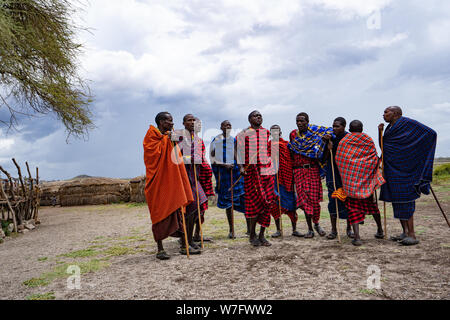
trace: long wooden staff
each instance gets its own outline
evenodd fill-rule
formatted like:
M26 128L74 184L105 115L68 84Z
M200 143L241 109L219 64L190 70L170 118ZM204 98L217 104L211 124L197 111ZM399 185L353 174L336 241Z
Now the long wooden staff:
M282 217L281 202L281 196L279 184L279 178L278 171L277 169L276 175L278 195L278 203L280 216L279 220L280 226L281 237L283 237ZM276 168L280 169L279 168L278 164L280 163L276 162Z
M254 159L258 153L259 152L256 152L249 161L249 163L245 166L244 171L248 171L247 170L251 164L252 160L254 160ZM230 188L229 191L237 185L237 184L243 176L241 173L240 176L238 178Z
M201 239L201 248L204 248L203 239L203 233L201 220L201 216L199 199L198 182L196 170L195 157L195 151L194 154L194 158L195 159L191 159L191 163L193 161L194 172L196 191L197 202L198 214L199 224ZM194 136L192 136L192 143L194 143Z
M183 204L181 207L182 218L183 228L185 240L185 244L187 256L188 260L190 258L189 253L189 244L187 238L187 231L185 217L185 208ZM175 150L175 154L177 161L177 165L178 163L178 151L179 153L178 147L174 141L173 144Z
M431 185L430 183L430 188L435 199L445 219L450 229L450 223L447 217L438 200L431 186Z
M383 134L382 132L380 136L381 142L381 149L382 155L381 153L382 161L382 174L384 178L384 145L383 138ZM386 208L386 203L387 202L383 201L383 205L384 221L384 229L385 233L384 238L385 240L387 237L387 227Z
M338 240L339 243L342 243L341 242L340 233L341 235L340 226L339 211L338 204L338 200L339 199L335 198L336 212L336 217ZM334 190L337 191L336 188L336 181L335 176L334 165L333 152L331 148L330 152L331 156L332 172L333 178Z
M234 191L232 187L231 189L231 205L232 203L231 210L231 215L232 231L232 235L233 239L235 238L234 221ZM230 173L231 178L230 181L230 185L233 185L233 166L230 170L231 175Z

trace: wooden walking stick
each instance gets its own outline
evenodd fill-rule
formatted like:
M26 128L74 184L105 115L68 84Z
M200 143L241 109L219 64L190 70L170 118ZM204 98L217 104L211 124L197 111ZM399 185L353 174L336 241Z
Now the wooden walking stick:
M384 221L384 239L388 238L387 237L387 227L386 208L386 203L387 202L383 201L383 205ZM382 155L381 153L382 161L382 174L384 178L384 146L383 137L383 133L380 134L381 144L381 149Z
M281 236L283 239L283 235L282 218L281 201L281 196L279 184L279 178L278 171L277 169L276 177L277 183L278 199L278 203L280 216L279 220L280 226L280 230ZM276 160L276 168L279 169L279 164Z
M187 230L185 218L185 207L183 204L181 207L182 218L183 228L185 240L185 244L187 257L188 259L190 258L189 251L189 244L187 238ZM173 144L175 150L175 154L178 164L178 151L179 153L178 147L174 141Z
M234 240L235 236L234 221L234 195L233 188L231 188L231 205L232 203L231 210L231 214L232 232L232 237ZM230 185L233 185L233 166L230 170L231 175L230 173L231 178L230 181Z
M182 219L184 232L185 244L187 257L188 259L190 258L189 251L189 246L187 238L187 231L185 217L185 207L183 206L181 207Z
M337 234L338 236L338 242L341 243L341 242L340 233L341 235L340 226L339 212L338 205L338 200L339 199L335 198L336 212ZM330 152L331 156L332 172L333 178L334 190L337 191L336 188L336 183L334 167L334 163L333 152L331 148Z
M199 200L198 181L196 171L196 169L195 160L193 164L194 168L194 173L196 190L197 204L198 212L199 226L201 238L201 248L204 248L203 239L203 233L201 219L200 205Z
M433 189L432 188L430 183L430 190L431 190L434 197L438 205L438 206L440 209L447 223L450 229L450 223L447 217L438 200L435 194Z

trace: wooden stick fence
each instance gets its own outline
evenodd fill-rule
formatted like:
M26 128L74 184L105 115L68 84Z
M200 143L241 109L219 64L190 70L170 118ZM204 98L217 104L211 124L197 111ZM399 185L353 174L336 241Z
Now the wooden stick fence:
M32 177L28 163L26 162L28 177L23 177L20 167L14 158L12 160L17 169L18 174L18 178L13 178L10 173L0 166L0 170L7 178L0 178L0 221L3 225L11 222L14 226L13 232L17 232L24 228L24 223L34 220L35 224L39 224L38 215L41 191L39 187L39 183L38 168L36 168L36 178Z

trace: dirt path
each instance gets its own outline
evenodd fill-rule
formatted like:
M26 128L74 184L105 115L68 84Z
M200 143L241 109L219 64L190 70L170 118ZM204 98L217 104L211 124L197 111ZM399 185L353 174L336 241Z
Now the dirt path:
M343 245L317 236L312 240L290 237L290 222L286 216L283 221L284 229L287 234L283 240L268 239L274 244L268 248L252 248L244 236L244 220L242 214L236 213L237 240L226 240L227 226L224 212L214 207L208 210L204 234L213 237L216 241L207 244L203 253L188 260L177 252L179 247L176 239L165 240L166 249L173 257L164 263L155 258L156 245L153 240L146 206L125 204L61 208L42 208L40 215L42 223L37 229L0 244L0 275L1 299L55 298L60 299L450 299L450 232L432 197L427 195L417 203L416 230L421 243L413 247L404 247L390 241L374 239L375 223L370 216L361 228L363 247L354 247L345 236ZM81 267L81 289L67 289L67 268L70 264ZM370 265L379 266L381 273L381 289L367 289L367 270ZM450 213L450 185L435 187L446 211ZM388 217L388 231L390 235L400 232L399 223ZM325 230L330 231L330 224L324 201L321 223ZM305 232L306 225L303 217L299 222L299 230ZM272 223L268 235L276 229Z

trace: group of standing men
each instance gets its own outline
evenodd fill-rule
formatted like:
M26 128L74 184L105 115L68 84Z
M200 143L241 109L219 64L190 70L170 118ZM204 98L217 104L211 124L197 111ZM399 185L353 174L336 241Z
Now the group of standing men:
M157 259L169 259L161 241L169 236L180 236L181 254L198 254L202 251L197 242L212 240L203 236L202 229L204 214L208 207L208 196L214 195L211 179L214 173L219 208L225 209L229 224L229 238L235 238L233 215L234 210L245 213L250 244L256 247L272 245L265 237L265 229L269 227L272 216L275 220L277 231L272 237L282 236L281 215L286 213L291 220L293 237L313 238L316 232L321 236L327 235L319 223L323 193L321 179L325 177L329 199L328 209L330 214L332 229L326 238L334 240L337 236L337 218L347 221L346 236L353 238L352 243L357 246L362 244L359 233L359 225L364 222L365 215L371 214L377 225L376 238L385 238L377 202L376 190L381 187L380 199L392 203L395 218L399 219L404 233L390 238L404 245L413 245L420 242L415 238L413 216L416 200L422 193L429 194L437 132L416 121L402 116L402 110L398 107L389 107L384 112L384 120L389 123L385 131L382 123L379 127L379 138L383 156L379 158L372 138L363 132L363 124L357 120L352 121L347 132L345 119L341 117L335 118L332 127L310 125L308 113L299 113L296 118L297 129L289 133L289 141L283 140L280 125L274 125L268 130L262 126L263 118L259 111L252 111L248 116L249 126L234 137L231 136L232 125L227 119L221 123L222 133L213 139L210 149L211 167L206 160L204 143L198 135L200 120L188 113L183 119L184 131L173 131L173 118L168 112L160 112L155 119L157 127L151 125L144 139L144 160L146 167L146 182L145 193L151 216L154 238L158 245ZM296 212L298 208L304 211L308 228L307 234L302 234L296 230L298 217ZM258 223L260 227L259 235L255 230Z

